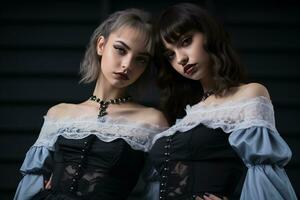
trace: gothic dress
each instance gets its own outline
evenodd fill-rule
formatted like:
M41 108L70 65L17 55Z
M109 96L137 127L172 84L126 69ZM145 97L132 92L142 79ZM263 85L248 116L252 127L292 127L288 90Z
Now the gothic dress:
M186 109L187 114L184 118L177 120L176 124L169 129L156 135L153 140L153 145L150 151L150 158L159 176L159 191L157 191L157 199L166 200L191 200L201 196L207 192L221 197L225 196L231 198L239 182L243 180L243 185L240 197L243 200L263 200L267 199L278 200L293 200L297 198L283 167L288 163L292 155L288 146L279 134L275 127L275 123L273 107L270 100L264 97L260 96L248 99L233 101L218 105L206 105L202 102ZM246 178L242 178L243 168L246 168Z
M87 117L73 119L57 120L45 117L43 126L37 140L27 153L24 161L20 170L23 175L14 198L18 200L36 199L63 199L67 200L88 199L122 200L127 198L134 187L137 181L144 164L144 154L149 150L153 136L161 130L158 126L142 123L138 123L130 122L121 118L115 120L107 116L100 119ZM44 180L48 180L51 176L51 190L44 189Z

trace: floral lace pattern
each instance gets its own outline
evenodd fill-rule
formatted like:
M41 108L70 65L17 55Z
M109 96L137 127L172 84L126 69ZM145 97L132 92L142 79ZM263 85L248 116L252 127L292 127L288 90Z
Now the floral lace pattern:
M100 178L103 178L106 174L108 172L103 172L99 169L89 169L84 171L84 172L81 176L78 182L76 194L78 196L85 196L89 194L94 192L96 186ZM73 165L67 165L64 170L62 177L62 178L59 183L60 184L59 188L68 188L72 182L73 178L76 177L77 170L77 166Z
M167 199L178 199L178 197L186 196L187 193L188 195L188 188L189 170L189 165L180 161L170 164L170 171L168 183L167 195Z
M59 134L68 139L81 139L86 137L92 134L96 135L99 139L105 142L110 142L116 139L120 138L125 140L132 148L136 150L149 151L151 144L151 142L155 134L163 131L164 129L155 125L144 123L139 123L131 122L123 118L114 119L107 116L99 119L93 117L93 118L68 119L58 120L52 119L46 116L45 116L43 125L39 136L37 140L33 146L44 146L51 150L54 150L54 144Z
M254 126L261 126L266 127L275 132L277 132L275 125L274 110L271 101L265 97L260 96L249 99L233 101L219 105L206 105L202 103L197 104L193 106L187 106L186 109L187 114L183 119L178 119L176 124L167 130L160 133L154 136L152 144L158 139L165 136L170 136L178 131L185 132L195 127L200 124L202 124L210 128L221 128L224 132L229 133L241 129L245 129Z

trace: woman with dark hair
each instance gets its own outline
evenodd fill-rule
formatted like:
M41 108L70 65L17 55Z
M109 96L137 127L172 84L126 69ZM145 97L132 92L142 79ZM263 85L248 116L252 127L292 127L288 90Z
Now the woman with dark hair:
M116 12L111 15L101 24L97 27L92 36L83 61L81 65L82 81L86 83L97 82L93 94L88 100L78 104L63 103L52 107L44 118L44 123L39 136L37 140L27 153L21 169L23 177L17 189L15 199L20 200L36 199L59 200L123 200L127 198L136 183L144 163L144 152L149 150L151 140L156 133L161 132L162 128L168 125L161 112L153 108L143 106L135 102L128 96L127 91L128 86L134 84L149 65L153 49L153 34L149 15L145 12L134 8Z
M276 129L275 124L273 107L267 90L263 85L256 83L245 83L244 69L230 43L229 37L220 24L216 21L203 9L193 4L187 3L182 3L169 7L159 16L156 33L158 42L156 54L159 71L159 84L162 90L162 107L170 123L175 125L154 137L150 157L159 175L160 184L159 199L169 200L208 199L233 198L233 194L243 174L244 166L248 167L240 198L245 200L282 199L296 199L295 193L283 167L288 163L291 157L291 151Z

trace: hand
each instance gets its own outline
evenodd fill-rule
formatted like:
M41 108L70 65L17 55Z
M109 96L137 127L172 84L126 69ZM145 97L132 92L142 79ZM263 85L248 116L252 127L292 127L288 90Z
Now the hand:
M51 189L52 185L51 187L52 176L52 174L49 180L45 180L44 183L45 181L45 189L47 189L47 190Z

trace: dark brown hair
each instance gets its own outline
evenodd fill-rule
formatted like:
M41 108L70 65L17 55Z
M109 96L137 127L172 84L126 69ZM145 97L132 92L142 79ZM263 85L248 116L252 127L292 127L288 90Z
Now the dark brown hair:
M215 82L215 94L218 96L222 96L230 87L237 86L245 80L245 73L236 53L232 47L229 36L220 23L219 23L203 9L194 4L188 3L180 3L167 8L160 16L156 24L156 50L155 52L156 64L158 68L158 84L161 89L161 103L162 109L168 118L170 123L174 123L176 118L180 118L184 116L184 109L187 104L192 105L200 101L203 95L203 89L200 82L188 79L182 76L174 70L163 53L164 49L163 40L172 44L176 44L181 36L189 32L200 32L204 34L206 38L206 42L203 47L209 55L212 63L213 78Z

